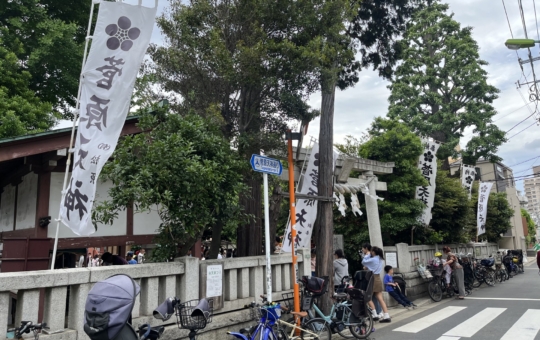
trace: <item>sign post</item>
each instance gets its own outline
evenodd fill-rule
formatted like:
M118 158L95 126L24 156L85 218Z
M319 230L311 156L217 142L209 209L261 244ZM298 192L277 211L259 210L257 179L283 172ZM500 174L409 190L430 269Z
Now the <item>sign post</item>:
M270 247L270 241L269 210L268 178L268 174L275 175L281 175L283 169L280 161L275 159L253 154L250 162L253 170L259 172L263 172L264 192L264 205L265 227L265 243L266 269L267 301L272 303L272 281L271 262L270 258L271 254Z

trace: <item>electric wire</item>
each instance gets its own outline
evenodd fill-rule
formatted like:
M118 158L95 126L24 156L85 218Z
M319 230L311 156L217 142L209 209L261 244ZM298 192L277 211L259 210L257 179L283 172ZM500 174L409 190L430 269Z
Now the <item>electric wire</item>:
M538 122L536 121L534 122L530 125L522 130L515 134L510 137L507 138L507 140L509 140L514 137L518 135L531 127L537 124Z

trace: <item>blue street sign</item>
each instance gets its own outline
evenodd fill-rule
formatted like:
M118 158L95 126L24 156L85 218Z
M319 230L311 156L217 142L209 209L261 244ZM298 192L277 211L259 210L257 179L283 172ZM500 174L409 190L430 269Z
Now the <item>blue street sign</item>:
M254 171L261 172L273 175L281 175L283 169L280 161L278 160L259 155L253 154L250 162L252 167Z

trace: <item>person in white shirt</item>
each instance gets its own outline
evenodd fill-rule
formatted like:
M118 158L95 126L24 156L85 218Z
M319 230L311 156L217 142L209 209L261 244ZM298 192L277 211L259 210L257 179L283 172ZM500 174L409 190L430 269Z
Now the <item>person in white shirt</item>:
M145 260L145 249L141 249L138 255L137 256L137 260L138 264L143 264Z

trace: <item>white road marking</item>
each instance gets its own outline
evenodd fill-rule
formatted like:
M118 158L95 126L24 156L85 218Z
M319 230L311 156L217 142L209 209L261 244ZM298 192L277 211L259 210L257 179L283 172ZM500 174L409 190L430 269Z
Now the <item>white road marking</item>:
M540 301L540 299L521 298L492 298L474 297L466 297L467 300L491 300L510 301Z
M534 340L540 329L540 310L536 309L528 309L521 317L504 335L500 340L513 340L517 339L522 340Z
M464 307L450 306L439 311L433 315L429 315L412 322L401 327L394 329L393 331L412 333L417 333L445 319L467 308L468 307Z
M460 338L461 337L446 336L444 335L439 338L436 340L459 340Z
M492 321L506 310L506 308L486 308L467 320L463 322L444 334L444 336L464 337L469 338L476 334L480 330Z

